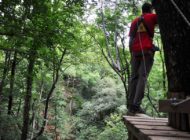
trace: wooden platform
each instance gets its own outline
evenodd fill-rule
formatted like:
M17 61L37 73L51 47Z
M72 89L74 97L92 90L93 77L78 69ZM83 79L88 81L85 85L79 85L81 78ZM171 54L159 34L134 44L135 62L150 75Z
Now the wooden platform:
M129 135L129 139L127 140L190 140L190 133L181 131L178 130L168 126L168 119L166 118L154 118L150 117L144 115L144 116L123 116L125 124L128 130Z

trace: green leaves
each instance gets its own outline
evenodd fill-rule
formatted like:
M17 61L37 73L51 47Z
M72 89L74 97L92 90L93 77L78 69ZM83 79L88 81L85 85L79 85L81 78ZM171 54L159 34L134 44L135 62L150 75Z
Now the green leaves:
M44 120L43 117L44 107L48 93L56 76L55 75L57 68L60 72L60 78L57 84L53 85L55 89L50 99L47 121L48 119L47 128L49 125L57 128L53 132L47 131L40 139L54 139L56 135L60 135L62 139L74 139L83 140L87 139L110 140L121 140L127 137L126 129L122 123L120 114L126 113L125 99L125 91L123 85L118 76L109 66L102 54L103 50L107 56L106 47L106 42L104 33L102 30L102 20L97 12L98 17L96 22L85 23L82 17L85 9L83 0L47 0L41 1L37 0L31 1L26 0L22 1L18 0L12 1L8 0L4 0L0 11L1 15L0 40L0 56L1 78L4 70L8 65L8 70L5 76L5 83L3 93L3 105L0 106L3 112L0 116L0 131L2 135L9 131L11 135L4 136L4 139L19 139L20 132L17 128L17 124L21 125L23 121L14 118L22 118L23 108L24 104L23 101L26 94L26 88L27 66L29 61L29 57L35 54L34 73L30 75L33 79L32 87L30 115L30 130L29 137L34 136L41 126ZM134 17L132 4L127 1L120 0L115 3L108 1L103 11L104 13L106 33L109 44L108 45L111 55L115 62L119 58L123 64L122 77L126 72L125 62L130 58L128 50L123 45L121 40L127 39L127 29L128 24ZM151 85L150 89L152 98L154 97L154 104L159 99L164 97L162 86L162 67L160 58L157 54L155 58L155 63L149 79ZM17 117L8 116L6 108L9 98L11 68L15 51L18 53L15 71L15 79L13 89L13 106L12 111ZM149 114L154 114L149 101L145 98L143 105L147 109ZM10 52L9 64L4 62L5 53ZM59 62L65 48L67 50L62 63ZM95 4L90 8L97 8ZM127 44L126 40L123 43Z
M111 114L110 117L105 120L106 125L104 129L100 134L98 137L98 140L108 140L112 139L117 140L126 140L128 137L127 132L125 126L122 121L122 116L117 114Z

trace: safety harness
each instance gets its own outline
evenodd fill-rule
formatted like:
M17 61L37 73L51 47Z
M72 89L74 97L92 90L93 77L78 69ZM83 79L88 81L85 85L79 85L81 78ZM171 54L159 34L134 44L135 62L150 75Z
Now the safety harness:
M152 40L153 36L153 35L150 31L144 20L144 16L142 15L141 15L138 20L136 26L135 26L133 31L131 33L130 37L130 41L129 46L131 50L132 48L132 46L136 36L137 32L139 29L140 26L140 29L145 31L145 33L146 31L148 35ZM141 29L144 28L146 29Z
M151 33L151 32L144 20L144 16L142 15L141 15L138 20L136 26L135 26L133 31L132 32L130 36L131 37L130 40L129 46L131 50L132 48L132 46L136 36L137 32L140 34L140 32L146 32L150 38L151 40L153 37L153 33ZM152 49L148 52L144 52L144 54L145 56L150 54L150 51L156 52L154 51L159 51L159 48L153 44ZM138 57L142 57L142 52L138 52L140 53L135 53L135 56Z
M136 25L131 35L132 39L133 37L134 39L139 28L139 26L144 26L145 29L147 33L152 40L153 36L153 35L150 31L144 20L144 16L142 15L141 15L138 20Z

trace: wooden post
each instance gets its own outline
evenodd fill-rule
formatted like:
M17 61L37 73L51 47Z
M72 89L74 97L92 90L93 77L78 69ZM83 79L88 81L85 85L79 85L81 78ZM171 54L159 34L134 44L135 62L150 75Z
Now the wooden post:
M182 93L169 93L170 96L168 100L160 100L159 103L159 111L164 112L168 112L169 123L168 124L174 128L184 131L189 131L190 133L190 120L189 116L190 112L189 106L190 108L190 98L184 98L184 94Z

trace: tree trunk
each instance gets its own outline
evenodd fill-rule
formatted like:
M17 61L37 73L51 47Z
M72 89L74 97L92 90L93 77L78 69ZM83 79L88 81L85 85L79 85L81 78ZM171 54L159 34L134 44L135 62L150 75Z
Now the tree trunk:
M5 51L5 56L4 67L2 77L0 84L0 103L3 97L3 88L5 83L5 79L6 79L9 68L10 59L11 53L7 51L6 53Z
M29 125L29 119L30 119L29 117L30 107L32 92L33 75L34 66L36 57L36 47L32 47L30 51L31 52L29 56L29 60L28 69L27 76L26 87L27 85L26 92L24 105L23 120L23 124L22 131L21 140L26 140L27 138L28 131Z
M13 92L15 77L16 66L17 56L17 52L14 53L14 58L12 64L11 70L10 83L10 89L9 96L8 109L8 113L10 116L11 113L13 101Z
M168 98L176 98L183 99L190 95L190 61L189 57L190 38L189 36L190 32L190 27L184 17L180 13L179 8L188 20L189 18L190 20L190 1L186 0L174 0L174 1L178 7L178 9L172 2L172 0L154 0L154 4L156 11L158 15L158 19L161 35L161 36L163 43L165 58L167 72L168 84ZM187 114L174 114L169 113L169 121L170 125L176 128L183 130L188 130L189 132L188 119ZM181 124L177 126L176 124Z

